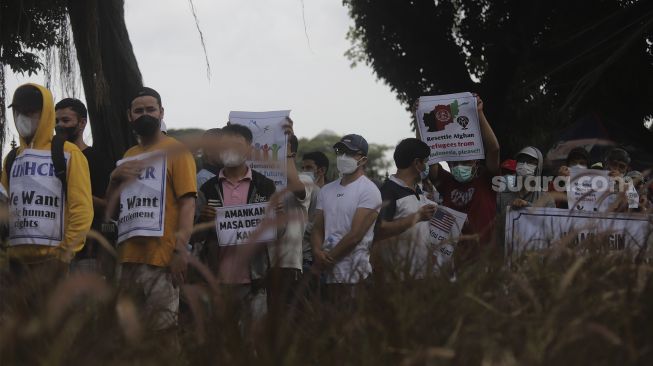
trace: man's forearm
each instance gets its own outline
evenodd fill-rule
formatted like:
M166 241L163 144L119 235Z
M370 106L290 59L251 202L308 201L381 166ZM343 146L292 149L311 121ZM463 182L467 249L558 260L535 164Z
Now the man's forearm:
M344 236L332 250L328 253L331 258L336 262L337 262L351 253L359 242L363 239L361 238L357 240L354 234L349 233Z
M194 217L195 207L194 197L185 197L180 203L176 248L178 250L186 250L186 246L189 242L193 228L193 221Z
M399 235L412 227L415 223L417 219L417 213L415 213L410 215L390 221L383 220L379 225L375 234L374 241L386 239L395 236Z

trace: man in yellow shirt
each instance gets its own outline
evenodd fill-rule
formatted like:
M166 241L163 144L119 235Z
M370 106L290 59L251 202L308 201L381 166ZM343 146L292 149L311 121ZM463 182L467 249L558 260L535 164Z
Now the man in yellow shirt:
M16 89L10 106L20 139L20 146L5 158L2 171L2 186L7 192L9 207L9 232L7 252L13 274L20 276L34 271L43 273L35 273L41 280L56 279L67 273L68 264L76 252L82 249L93 218L93 210L88 163L82 152L73 143L59 141L58 150L53 147L53 134L55 123L55 112L52 94L45 87L35 84L25 84ZM57 158L61 165L54 164Z
M112 173L107 191L108 202L112 202L112 208L119 207L118 222L119 277L121 287L138 291L143 298L148 325L154 330L164 330L175 326L179 305L179 285L183 282L187 267L188 243L192 229L197 189L195 177L196 170L193 156L180 142L163 134L159 128L164 112L159 94L151 88L142 88L131 101L128 112L128 117L134 131L138 136L139 144L129 149Z

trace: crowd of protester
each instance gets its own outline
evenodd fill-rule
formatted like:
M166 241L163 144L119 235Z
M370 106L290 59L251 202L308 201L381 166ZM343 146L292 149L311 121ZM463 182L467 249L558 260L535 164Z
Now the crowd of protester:
M152 88L141 88L126 107L129 121L139 142L125 153L120 166L106 160L101 151L85 144L82 136L89 120L86 106L78 99L66 98L55 104L49 90L34 83L17 88L10 106L21 144L4 159L2 174L3 196L10 224L32 225L15 205L22 200L43 196L60 207L63 215L53 219L61 227L59 239L17 235L7 240L12 227L4 227L4 248L8 261L2 284L8 286L38 275L61 279L71 272L98 273L126 293L142 299L143 310L155 314L152 329L163 330L175 328L180 310L180 285L207 282L206 275L188 264L196 262L205 265L228 301L227 307L242 321L243 329L270 314L276 316L294 311L303 298L316 297L325 302L343 302L356 296L356 286L370 280L374 271L393 275L388 280L399 281L407 277L422 279L440 270L435 261L429 222L440 205L468 215L446 276L486 253L501 257L502 227L508 207L516 210L531 207L568 208L566 194L552 188L533 190L521 183L525 177L543 177L546 162L540 149L527 145L511 159L500 162L500 145L484 112L482 99L477 97L477 108L486 159L448 162L447 170L442 164L429 165L430 147L418 137L404 138L394 149L395 172L379 187L366 175L369 147L365 138L357 134L344 135L333 147L339 178L328 182L329 159L319 150L297 156L298 140L293 131L293 120L287 119L284 130L288 137L287 162L287 186L280 192L273 181L246 164L254 137L246 126L231 123L206 131L202 138L201 169L183 144L163 132L164 109L161 96ZM122 241L118 240L120 222L115 222L122 205L121 193L135 180L147 179L146 160L132 158L162 151L166 154L162 215L163 229L161 235L133 235ZM224 245L215 230L216 208L267 202L276 211L277 239L265 244ZM592 161L583 146L571 150L556 176L567 177L574 168L608 169L610 177L627 177L640 198L635 208L618 200L613 209L618 212L650 213L650 173L630 170L631 159L626 149L612 148L601 162ZM62 187L45 193L34 189L33 181L26 177L31 171L45 187ZM31 166L27 157L40 158L37 151L49 153L53 161ZM495 177L504 177L504 190L497 190Z

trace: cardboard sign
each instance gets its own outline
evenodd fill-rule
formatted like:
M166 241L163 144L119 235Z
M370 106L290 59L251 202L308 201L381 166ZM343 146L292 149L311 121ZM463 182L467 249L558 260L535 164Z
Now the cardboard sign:
M166 173L167 161L165 153L157 151L123 159L117 162L117 167L128 161L137 160L145 161L146 165L139 177L125 186L121 192L120 199L120 211L118 221L118 239L119 243L136 236L161 237L164 233L165 211Z
M570 176L567 195L568 207L573 210L591 212L605 212L609 210L619 198L620 193L617 180L609 176L609 171L605 170L588 169L580 168L570 168ZM639 197L632 183L624 181L622 189L627 200L629 208L637 208L639 204Z
M228 246L255 243L268 243L276 240L276 226L272 220L274 219L274 210L268 206L268 203L241 205L216 208L216 219L215 223L219 246ZM270 226L259 230L261 224L268 219Z
M455 161L484 159L485 155L479 121L476 98L470 93L453 94L434 96L424 96L419 98L419 104L417 112L417 123L421 138L431 149L431 154L429 158L429 164L434 164L443 161Z
M60 180L56 177L50 151L26 149L15 159L10 173L9 206L9 246L29 244L52 246L58 246L63 239L64 231L64 217L66 201L64 189ZM67 164L70 157L70 153L64 153Z
M232 111L229 115L229 122L246 126L251 130L253 135L252 148L252 154L247 161L250 168L262 174L273 181L278 190L287 186L286 166L287 154L287 137L284 133L283 127L287 122L287 117L289 117L290 110L282 110L284 111L261 112L244 112Z

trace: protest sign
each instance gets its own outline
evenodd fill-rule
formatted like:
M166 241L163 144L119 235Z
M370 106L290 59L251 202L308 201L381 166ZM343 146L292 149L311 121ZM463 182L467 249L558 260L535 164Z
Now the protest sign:
M636 251L650 244L653 222L649 216L641 214L569 211L564 209L546 208L531 208L518 210L509 209L506 215L505 248L507 258L518 255L528 250L539 250L548 248L552 245L564 239L575 245L585 240L598 237L609 245L609 249L616 250L630 249Z
M166 174L167 160L165 153L160 151L155 151L123 159L117 162L117 167L129 161L138 160L145 162L145 166L139 176L125 185L121 192L120 199L120 211L118 221L118 243L122 242L129 238L136 236L159 237L163 236L164 231L165 213Z
M64 215L66 202L64 188L60 180L56 177L54 164L52 163L51 152L31 149L25 149L14 161L11 171L9 203L9 245L35 244L37 245L56 246L63 240L64 230ZM68 164L70 153L63 153Z
M570 176L567 195L568 207L573 210L592 212L605 212L610 210L618 199L621 191L625 198L627 199L629 208L638 208L639 197L632 183L619 178L610 178L608 170L602 170L579 168L572 167L570 170Z
M433 216L430 220L430 229L431 243L434 249L433 252L436 257L436 265L441 266L450 261L452 257L454 249L453 243L450 239L457 239L460 235L463 226L467 218L467 214L439 205L438 206Z
M260 226L266 219L271 220L274 218L274 209L268 209L268 203L262 203L258 204L252 204L222 207L216 208L216 219L215 223L219 246L226 246L239 245L247 243L266 243L276 240L276 225L272 224L258 232Z
M484 150L476 102L476 98L470 93L458 93L445 95L420 97L417 112L417 125L421 138L431 149L429 164L433 164L443 161L456 161L480 159L485 159Z
M252 153L248 160L248 164L250 168L262 174L273 181L277 189L284 188L287 184L286 168L287 150L287 137L284 133L283 126L289 116L290 110L285 110L281 111L261 112L244 112L232 111L229 115L229 122L246 126L251 130L253 135L252 148Z

